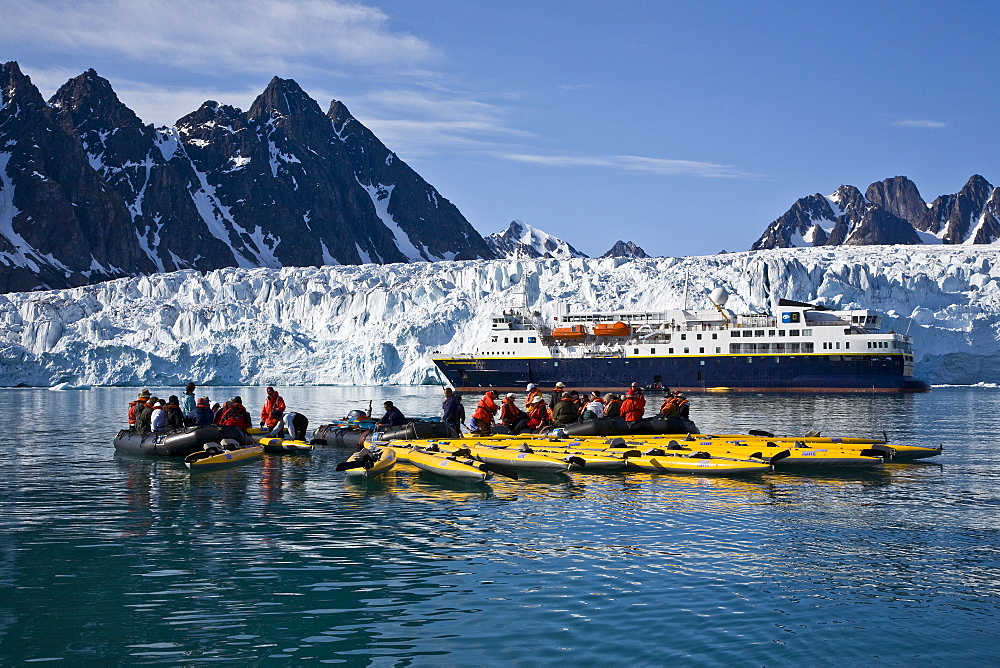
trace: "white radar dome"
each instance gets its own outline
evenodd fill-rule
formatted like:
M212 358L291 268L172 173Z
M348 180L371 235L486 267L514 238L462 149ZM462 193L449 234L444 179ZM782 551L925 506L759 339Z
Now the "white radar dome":
M728 300L729 294L723 287L717 287L709 295L711 300L720 307L724 306Z

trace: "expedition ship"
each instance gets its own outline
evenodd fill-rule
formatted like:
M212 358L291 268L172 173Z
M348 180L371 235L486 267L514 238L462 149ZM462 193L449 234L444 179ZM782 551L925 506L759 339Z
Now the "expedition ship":
M737 314L724 308L729 295L719 287L709 295L715 310L691 310L569 313L555 317L551 324L544 322L540 313L517 307L493 316L489 338L471 354L433 355L432 360L452 386L459 390L523 390L529 382L546 388L561 380L567 388L610 390L626 389L634 381L646 387L691 391L868 392L918 392L930 390L928 384L913 377L914 359L911 337L894 331L883 332L881 315L871 310L832 310L822 306L781 299L777 314Z

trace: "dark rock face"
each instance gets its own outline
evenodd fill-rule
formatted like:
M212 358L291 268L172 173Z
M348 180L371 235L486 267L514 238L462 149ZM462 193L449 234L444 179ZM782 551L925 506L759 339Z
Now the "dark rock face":
M90 70L69 81L46 103L15 62L0 66L0 285L0 292L67 287L124 276L189 268L306 266L492 258L494 254L457 208L392 153L339 102L334 102L328 115L293 81L275 77L247 112L210 101L166 129L146 125L118 99L109 82Z
M403 232L413 239L420 238L420 243L410 250L424 259L454 259L459 260L495 257L485 241L466 220L455 206L392 152L366 127L353 117L342 102L332 101L327 114L351 164L358 182L395 222Z
M751 249L805 246L942 243L949 244L974 243L992 243L1000 238L1000 218L998 214L1000 188L995 188L979 175L974 175L958 194L940 196L928 207L914 183L905 177L899 176L870 185L863 196L854 186L842 186L829 198L817 194L798 200L783 216L772 222Z
M131 228L129 215L121 199L91 166L88 157L75 136L65 131L30 80L12 62L0 66L0 291L7 292L53 287L70 287L155 269L144 255Z
M650 257L642 248L630 241L626 242L619 240L615 244L611 249L601 256L602 258L613 257L636 258L646 258Z

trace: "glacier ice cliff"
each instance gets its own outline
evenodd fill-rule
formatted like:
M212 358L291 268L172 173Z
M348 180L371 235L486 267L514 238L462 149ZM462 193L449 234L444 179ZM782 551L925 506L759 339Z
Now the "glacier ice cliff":
M428 356L429 352L470 352L490 328L490 315L523 300L549 320L567 306L571 310L665 309L682 307L710 308L705 292L722 285L731 295L727 307L739 313L770 311L780 297L841 308L873 308L888 316L888 327L911 334L915 340L918 377L934 384L970 384L1000 380L1000 248L981 246L890 246L784 249L683 258L456 261L435 263L266 269L227 268L203 273L191 270L116 280L72 289L0 295L0 386L105 385L182 385L191 379L200 385L423 384L442 382Z

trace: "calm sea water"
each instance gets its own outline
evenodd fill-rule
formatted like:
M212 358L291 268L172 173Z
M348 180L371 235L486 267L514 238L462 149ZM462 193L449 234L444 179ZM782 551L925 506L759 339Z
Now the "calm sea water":
M945 454L929 462L887 465L880 473L771 474L745 479L616 474L566 474L476 485L453 484L402 466L378 482L352 483L333 468L350 453L330 447L306 456L276 456L228 470L191 474L179 460L116 457L111 442L135 388L98 388L82 391L0 390L4 471L0 495L0 664L58 660L64 664L275 665L335 663L364 666L451 665L620 665L993 664L1000 636L1000 453L1000 389L939 387L929 394L905 396L695 395L692 414L703 431L726 432L760 428L795 435L815 428L834 435L888 434L894 442L946 446ZM390 398L408 415L433 415L440 406L440 388L318 388L282 388L289 407L307 413L314 425ZM206 388L214 400L240 393L252 409L263 403L263 388ZM180 391L153 387L158 396Z

